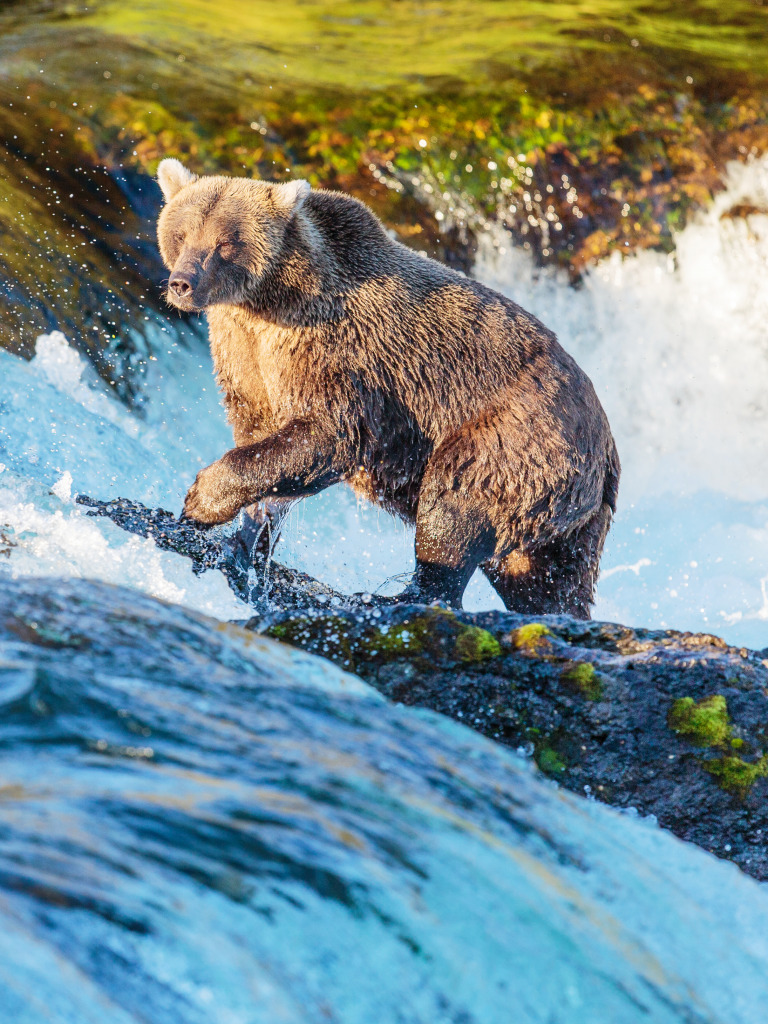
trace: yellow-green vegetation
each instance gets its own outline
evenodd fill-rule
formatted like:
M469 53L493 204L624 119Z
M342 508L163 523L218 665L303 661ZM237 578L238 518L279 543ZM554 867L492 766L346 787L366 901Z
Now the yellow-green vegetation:
M721 788L738 796L744 798L758 778L768 776L768 755L763 754L756 762L750 763L737 756L731 755L703 762L702 767L713 776Z
M696 702L691 696L675 700L668 714L668 725L698 747L720 749L741 750L746 746L743 738L734 736L725 696L716 694ZM768 755L764 754L756 761L750 762L735 754L730 753L717 758L700 760L701 767L713 777L721 788L740 797L744 798L758 778L768 775Z
M284 0L278 6L268 0L136 0L128 5L119 0L93 0L87 5L62 5L67 16L62 28L73 22L155 46L169 46L190 57L220 58L229 67L308 85L359 89L363 83L375 87L390 87L418 75L424 80L452 77L469 83L498 76L498 68L546 69L558 64L573 79L575 70L566 67L590 55L598 68L615 62L617 41L626 41L625 61L613 72L626 76L651 61L675 67L687 56L691 64L729 70L753 66L766 75L765 16L750 0L730 0L727 16L716 0L706 0L678 5L640 0L563 0L555 5L535 0L401 0L396 4L383 0Z
M425 658L471 664L495 658L502 653L499 643L488 630L460 622L453 612L439 608L431 608L402 622L379 626L368 624L362 627L337 615L299 616L275 624L266 630L266 635L324 656L349 668L364 662L387 662L399 659L420 660Z
M500 645L494 636L486 629L461 623L452 612L441 609L432 609L427 612L410 620L406 625L390 628L382 641L378 640L384 630L378 630L376 635L367 641L368 651L374 650L374 645L383 649L384 653L392 656L411 653L413 646L393 644L390 639L394 632L414 638L418 647L426 652L468 664L488 660L502 654Z
M566 763L558 753L551 747L545 744L538 748L534 756L538 766L544 773L552 776L556 776L562 773L566 767Z
M668 725L696 745L701 747L726 746L731 738L731 725L725 697L718 693L697 702L690 697L680 698L673 703L668 714Z
M688 215L718 188L725 160L768 149L768 42L764 9L753 0L697 0L675 5L659 0L446 0L285 0L278 4L262 0L91 0L87 3L29 0L0 8L4 68L0 85L0 273L7 285L0 299L0 345L28 353L40 330L60 326L127 398L135 391L124 324L146 334L162 302L153 226L158 191L146 178L165 155L182 157L198 172L220 172L276 179L299 175L320 186L341 188L365 200L406 243L470 269L472 233L497 220L541 262L561 263L575 278L585 266L611 253L656 246L670 251Z
M560 678L565 685L583 695L587 700L596 701L600 700L603 694L603 686L591 662L577 662L562 672Z
M457 660L466 663L473 663L492 659L500 656L502 652L499 642L488 630L474 626L464 626L455 639L454 654Z
M697 0L683 5L637 0L450 0L446 3L374 0L221 0L146 0L56 4L32 0L0 12L5 87L31 109L56 113L67 134L100 160L153 170L164 154L186 156L197 169L280 177L292 173L359 192L414 244L429 247L441 225L402 204L415 176L429 196L461 192L481 214L501 215L546 260L559 260L576 268L616 248L671 244L671 231L715 188L722 159L768 144L768 47L764 10L750 0L732 0L726 13L716 0ZM386 188L393 174L400 192Z
M265 635L290 645L304 649L328 658L350 669L354 668L355 645L350 638L350 624L342 616L327 615L323 616L298 616L273 625L265 631Z
M433 623L425 616L415 616L404 623L367 630L360 646L365 655L382 660L388 660L422 653L425 647L429 647L432 635L430 627Z
M533 622L514 629L511 635L511 641L514 648L522 652L534 655L539 655L545 653L549 650L549 638L554 635L545 624Z
M367 628L356 646L362 657L383 661L404 658L425 656L470 664L495 658L502 653L499 643L489 631L478 627L461 623L453 612L439 608L432 608L401 623Z

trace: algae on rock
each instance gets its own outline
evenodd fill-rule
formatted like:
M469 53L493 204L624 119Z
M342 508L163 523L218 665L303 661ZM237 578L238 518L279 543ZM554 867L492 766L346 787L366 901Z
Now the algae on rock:
M768 150L768 43L763 14L751 0L734 0L726 18L705 3L683 8L607 0L582 32L583 5L499 4L490 0L414 8L412 2L382 7L372 23L370 3L350 3L342 34L332 4L285 1L278 16L267 1L229 0L229 17L218 17L193 0L179 0L168 8L143 0L127 6L107 0L83 7L32 0L0 10L3 80L0 90L0 224L6 243L0 264L6 284L0 294L0 344L28 356L37 333L59 327L124 399L135 398L162 300L163 273L152 234L160 195L150 178L163 156L184 157L195 170L279 179L301 175L317 186L341 188L368 202L402 241L469 272L480 233L499 224L539 262L566 267L573 278L610 252L674 248L674 232L719 189L725 164ZM387 62L377 61L382 32L387 38ZM632 38L616 28L630 19ZM726 215L745 219L749 212L735 208Z
M566 788L611 804L654 815L664 828L735 862L758 878L768 878L768 848L762 839L768 832L768 658L728 646L717 638L549 616L533 621L511 613L476 613L397 605L377 608L337 608L331 620L321 612L293 620L290 611L253 619L251 626L342 663L393 700L440 711L506 745L529 752L541 770ZM462 629L482 630L478 650L489 655L473 661L462 655Z

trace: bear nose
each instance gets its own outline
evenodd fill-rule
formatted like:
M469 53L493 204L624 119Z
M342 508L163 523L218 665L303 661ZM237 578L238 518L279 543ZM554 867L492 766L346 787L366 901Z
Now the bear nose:
M193 284L190 277L181 272L174 272L169 279L169 288L179 297L184 297L189 296L193 289Z

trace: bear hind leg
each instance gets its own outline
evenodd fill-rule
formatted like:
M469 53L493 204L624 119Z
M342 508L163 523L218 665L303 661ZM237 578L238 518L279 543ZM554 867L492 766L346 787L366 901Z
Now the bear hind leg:
M411 600L422 604L441 599L453 607L460 608L463 593L476 568L493 553L495 534L486 515L472 505L460 491L446 491L436 496L422 495L417 511L415 548L416 568L412 582L398 600Z
M567 614L579 619L590 619L603 544L611 521L611 508L606 503L584 524L570 533L528 549L518 549L501 558L490 559L482 564L482 569L508 610L524 614Z

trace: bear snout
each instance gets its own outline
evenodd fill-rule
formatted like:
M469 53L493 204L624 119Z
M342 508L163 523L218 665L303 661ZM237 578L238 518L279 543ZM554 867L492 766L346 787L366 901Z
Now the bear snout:
M194 286L189 276L179 273L173 273L169 280L169 286L174 293L180 297L188 296L193 290Z
M175 270L170 276L168 284L168 298L171 303L183 309L191 309L194 305L194 293L198 283L197 276L187 271Z

